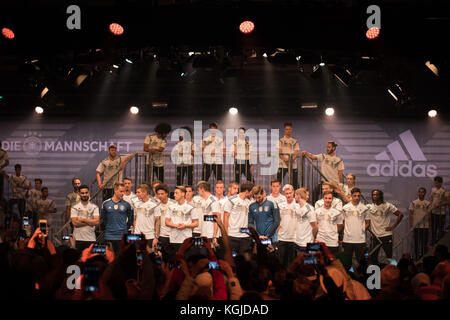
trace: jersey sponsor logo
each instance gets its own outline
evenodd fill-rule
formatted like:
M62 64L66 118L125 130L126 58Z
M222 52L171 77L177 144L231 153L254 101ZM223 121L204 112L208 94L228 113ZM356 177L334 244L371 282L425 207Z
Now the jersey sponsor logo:
M264 209L265 212L269 212L270 207L269 206L265 206Z
M369 164L367 167L367 175L374 177L378 176L393 177L434 177L438 174L436 165L428 163L426 163L427 159L418 144L410 129L399 135L400 139L390 143L387 147L387 151L383 151L376 155L375 158L378 162ZM403 144L404 148L400 145L400 140ZM406 150L410 157L408 157L404 150Z
M119 207L121 211L125 211L125 206L124 205L120 205Z

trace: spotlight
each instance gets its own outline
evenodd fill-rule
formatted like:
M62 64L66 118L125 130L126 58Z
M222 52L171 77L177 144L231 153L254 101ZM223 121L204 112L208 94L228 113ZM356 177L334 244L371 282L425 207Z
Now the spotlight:
M190 56L194 55L194 52L189 52L188 55Z
M400 83L396 83L387 89L388 92L394 99L399 105L405 105L411 102L413 100L412 99L408 94L405 89L404 84Z
M372 40L377 38L378 37L380 33L380 29L376 27L371 27L373 28L368 29L366 33L366 36L367 38Z
M13 31L12 30L7 28L3 28L2 31L3 36L8 39L10 40L14 39L15 35Z
M38 106L35 107L35 111L37 114L41 114L45 111L44 110L42 107Z
M113 68L118 69L120 67L118 65L114 64L113 63Z
M434 110L430 110L428 113L428 116L431 118L433 118L437 116L437 111L433 109Z
M139 108L135 106L131 106L130 108L130 112L135 115L136 114L140 113L139 112Z
M245 21L240 24L239 28L242 33L247 34L251 33L254 29L255 26L253 22L249 21Z
M49 91L48 87L45 87L41 92L40 97L43 98Z
M124 29L120 24L116 23L112 23L111 25L110 23L109 29L112 34L116 36L119 36L123 34L124 30Z
M131 59L126 58L125 61L130 64L134 63L130 60Z
M229 113L234 116L235 115L238 113L238 109L234 107L233 107L229 109Z
M266 58L268 57L267 53L263 53L263 57Z
M437 67L429 61L426 61L425 64L430 70L431 71L437 76L439 76L439 73Z
M319 64L321 67L325 66L325 64L326 63L322 62Z
M325 114L328 116L333 116L335 111L334 108L330 107L325 110Z

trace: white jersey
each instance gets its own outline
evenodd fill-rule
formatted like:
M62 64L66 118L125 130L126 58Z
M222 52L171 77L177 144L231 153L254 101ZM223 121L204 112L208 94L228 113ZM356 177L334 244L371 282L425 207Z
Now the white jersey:
M98 206L90 202L89 201L87 205L83 205L82 202L78 202L78 203L71 207L71 213L70 218L83 218L91 220L95 218L93 217L99 216L99 210ZM95 226L85 226L83 227L74 227L73 234L76 241L89 241L94 242L96 241L95 230Z
M169 218L173 224L192 224L194 220L199 219L193 211L193 207L185 201L182 205L177 202L169 206L169 212L166 218ZM192 228L176 229L178 228L170 228L170 243L181 243L187 238L192 237Z
M132 191L129 196L124 194L123 199L124 200L130 204L132 209L134 210L134 203L140 200L138 198Z
M391 231L386 231L385 229L390 226L390 215L399 210L395 206L388 202L384 202L379 205L373 203L366 206L369 208L371 222L370 227L371 231L378 237L383 237L392 235L394 233Z
M279 196L275 198L271 193L268 197L267 195L267 200L271 201L278 205L282 202L286 202L287 200L285 196L281 194L277 195Z
M286 201L280 202L278 205L280 213L280 219L281 219L279 228L278 233L278 241L294 242L296 237L296 228L297 216L300 215L300 211L301 209L298 203L297 204L294 199L290 204Z
M192 203L191 204L193 205L195 213L198 218L199 222L199 225L193 229L193 233L197 233L200 234L203 221L203 213L201 208L202 204L202 200L203 200L199 195L195 195L192 199Z
M430 201L417 199L410 203L409 209L413 214L413 226L416 228L429 228L429 219L427 218L423 218L426 216L430 213L431 209L431 205Z
M207 138L202 141L203 147L204 145L203 155L203 159L204 163L209 164L222 164L223 162L223 153L224 143L222 138L218 136L208 136Z
M248 234L239 232L241 228L248 228L248 217L249 207L251 203L249 199L245 198L244 200L239 197L239 195L236 195L229 198L224 207L224 212L230 213L229 217L228 226L228 233L230 237L244 238L249 236Z
M306 247L307 243L311 243L314 239L312 225L310 224L317 221L314 207L307 202L303 207L300 207L300 210L297 216L296 227L296 235L295 242L298 246L302 247Z
M320 207L315 210L317 220L318 224L318 232L316 240L320 242L324 242L327 246L332 247L338 247L339 243L338 234L338 225L343 223L343 216L341 212L332 207L329 210L324 207Z
M202 199L201 207L202 213L202 220L205 215L213 215L215 212L221 219L221 213L222 209L218 200L215 196L211 195L206 199ZM209 238L213 238L213 230L215 222L213 221L203 221L201 229L201 236L207 237ZM219 227L217 232L216 237L221 237L221 233Z
M159 204L154 198L150 197L148 201L144 202L140 200L135 201L134 204L135 224L135 228L134 233L139 234L143 233L147 240L155 238L155 221L156 209Z
M169 198L167 203L165 204L161 202L155 211L155 217L159 216L161 217L160 236L163 237L170 237L171 228L166 226L165 223L165 218L168 216L169 212L169 206L178 203L174 200Z
M314 156L316 156L318 161L321 162L321 170L324 176L327 178L326 181L331 182L340 182L339 179L338 171L343 170L344 170L344 164L342 159L336 155L331 156L327 154L318 154ZM324 180L323 178L320 179Z
M444 187L438 189L434 188L432 188L432 200L433 200L431 204L432 207L438 205L439 205L446 201L446 191ZM436 208L432 209L432 214L441 215L445 215L446 213L446 206Z
M369 208L360 202L356 207L350 202L343 207L344 223L344 233L343 242L348 243L366 243L365 221L370 219Z
M332 202L331 207L341 212L342 212L343 206L342 200L339 199L335 197L334 196ZM325 200L321 199L317 201L316 201L315 205L315 209L317 209L323 207L324 207L324 201Z

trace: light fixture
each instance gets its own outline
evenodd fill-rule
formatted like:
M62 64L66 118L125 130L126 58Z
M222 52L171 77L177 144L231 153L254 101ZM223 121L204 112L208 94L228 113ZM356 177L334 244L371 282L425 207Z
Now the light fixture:
M251 21L245 21L240 24L239 28L242 33L247 34L251 33L254 29L255 26L253 22Z
M375 39L379 36L380 32L380 29L376 27L371 27L373 28L368 29L366 33L366 37L371 40Z
M110 23L109 29L112 34L116 36L119 36L123 34L124 30L124 29L120 24L116 23L112 23L111 25Z
M428 113L428 116L431 118L433 118L437 116L437 111L433 109L434 110L430 110Z
M5 38L10 40L14 39L15 35L13 31L11 29L7 28L3 28L2 30L2 34Z
M130 60L131 59L126 58L125 61L130 64L134 63Z
M42 107L38 106L35 107L35 111L37 114L41 114L45 111L44 110Z
M334 108L333 107L329 107L325 110L325 114L328 116L333 116L335 112Z
M233 107L229 109L229 113L234 116L235 115L238 113L238 109L234 107Z
M130 108L130 112L135 115L139 113L139 108L135 106L131 106Z
M318 108L318 105L313 103L309 104L303 104L301 105L301 109L313 109Z
M439 76L439 73L437 67L429 61L426 61L425 64L433 73L434 74L437 76Z
M118 65L114 64L113 63L113 68L118 69L120 67Z

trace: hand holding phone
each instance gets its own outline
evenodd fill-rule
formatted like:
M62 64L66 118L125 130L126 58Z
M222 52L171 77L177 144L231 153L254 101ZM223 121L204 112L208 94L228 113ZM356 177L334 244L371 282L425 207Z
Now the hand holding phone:
M127 234L127 239L126 237L127 243L131 243L135 242L140 241L142 240L142 236L139 234Z
M307 243L307 246L306 251L310 253L312 253L316 252L321 251L321 244L319 243Z
M204 221L209 221L214 222L214 215L204 215Z
M42 219L40 220L39 221L39 227L41 232L41 236L44 237L46 237L48 235L48 231L47 220L43 219Z
M97 253L105 255L106 253L106 246L104 245L94 245L92 249L92 253Z
M192 240L195 246L203 246L204 244L204 239L201 237L193 237Z
M265 239L261 239L261 244L266 245L270 245L272 244L272 240L269 238L263 238Z
M219 269L219 263L216 261L210 261L208 265L209 267L209 269Z

